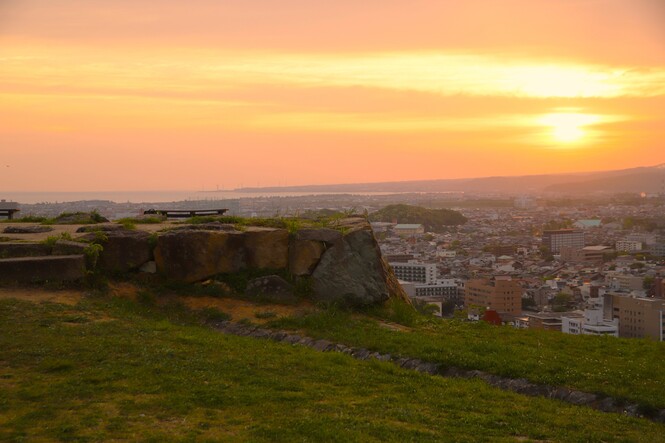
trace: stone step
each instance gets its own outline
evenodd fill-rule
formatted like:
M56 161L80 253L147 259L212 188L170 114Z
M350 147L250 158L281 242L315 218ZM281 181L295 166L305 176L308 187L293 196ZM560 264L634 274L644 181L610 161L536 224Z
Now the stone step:
M0 281L5 282L32 282L55 281L73 281L81 279L86 275L85 255L61 255L59 256L25 257L0 259Z
M51 246L43 243L12 242L11 242L0 242L0 259L8 258L29 257L47 256L51 254Z

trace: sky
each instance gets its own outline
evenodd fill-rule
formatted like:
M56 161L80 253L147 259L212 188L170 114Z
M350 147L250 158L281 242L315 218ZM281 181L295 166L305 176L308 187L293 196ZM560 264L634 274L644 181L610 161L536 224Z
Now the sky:
M415 180L607 170L665 163L665 0L363 0L196 0L0 0L0 191L50 191L210 190L243 187Z

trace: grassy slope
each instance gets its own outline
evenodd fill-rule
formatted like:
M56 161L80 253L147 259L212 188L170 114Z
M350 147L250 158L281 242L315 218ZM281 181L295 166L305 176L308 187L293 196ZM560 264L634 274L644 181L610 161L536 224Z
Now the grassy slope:
M324 441L509 441L524 438L564 441L663 441L665 427L646 421L597 412L549 400L529 398L493 389L478 381L452 380L418 374L381 362L358 362L343 354L323 354L304 348L239 337L225 336L197 325L177 308L166 314L148 306L116 299L86 299L75 307L0 299L0 440L102 440L115 439L165 441L181 440Z
M619 339L608 337L574 336L555 332L531 330L519 330L509 327L497 327L486 324L421 318L416 321L418 325L410 332L392 331L380 326L377 321L367 318L354 318L342 312L329 311L274 322L273 326L303 330L307 335L317 338L326 338L350 345L441 363L446 366L484 370L495 374L512 377L523 377L536 382L574 388L590 392L600 393L636 402L646 408L665 408L665 344L647 340Z

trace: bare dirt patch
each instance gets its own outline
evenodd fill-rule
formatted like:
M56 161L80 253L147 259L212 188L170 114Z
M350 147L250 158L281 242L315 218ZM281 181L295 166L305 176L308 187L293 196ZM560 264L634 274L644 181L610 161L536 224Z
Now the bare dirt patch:
M248 319L255 323L264 323L279 317L284 317L296 315L315 310L315 307L309 303L303 302L298 305L283 305L263 303L254 303L250 301L231 298L221 298L205 296L184 296L180 298L185 305L191 309L215 308L225 313L230 314L233 321L239 321L243 319ZM274 315L267 316L260 318L267 313L273 313ZM255 316L259 313L259 317Z
M47 302L63 304L72 306L77 304L85 295L83 291L75 290L52 290L41 288L0 288L0 299L8 299L10 298L33 302Z

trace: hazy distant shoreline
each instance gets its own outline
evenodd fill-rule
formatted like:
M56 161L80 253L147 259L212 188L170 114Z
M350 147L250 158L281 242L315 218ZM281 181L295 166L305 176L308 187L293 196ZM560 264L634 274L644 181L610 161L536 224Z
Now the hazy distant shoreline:
M95 200L111 201L115 203L158 203L188 201L241 199L279 197L295 197L315 195L332 195L343 194L366 195L388 195L393 194L397 192L324 192L320 191L300 192L266 192L212 191L119 191L111 192L4 192L0 194L0 198L24 204L53 203L58 203Z

